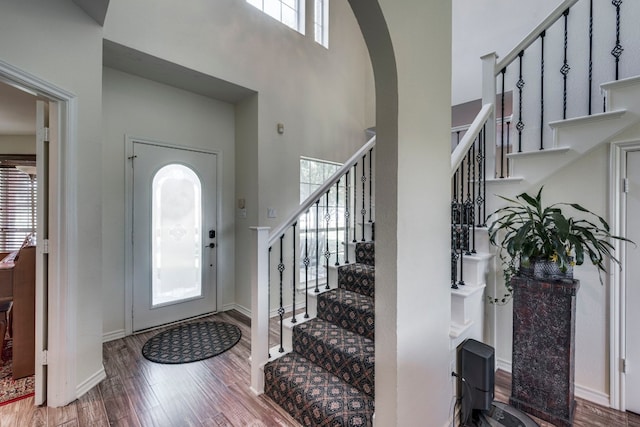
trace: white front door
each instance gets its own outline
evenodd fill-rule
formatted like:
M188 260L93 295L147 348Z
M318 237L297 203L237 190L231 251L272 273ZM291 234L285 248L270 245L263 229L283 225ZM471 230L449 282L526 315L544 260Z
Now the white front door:
M625 377L626 389L626 409L640 414L640 327L640 269L640 246L636 247L631 244L627 244L625 266L626 275L625 279L626 297L625 301L626 311L626 373ZM626 167L629 191L627 195L626 230L627 238L640 244L640 151L629 151L627 155Z
M216 172L217 155L196 150L176 148L145 142L133 141L133 237L133 311L132 328L136 331L216 311L216 203L217 195Z

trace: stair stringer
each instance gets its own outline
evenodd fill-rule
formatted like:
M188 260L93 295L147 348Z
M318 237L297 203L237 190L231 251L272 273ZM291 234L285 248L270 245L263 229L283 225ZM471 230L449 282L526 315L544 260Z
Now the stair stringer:
M640 76L603 84L601 87L607 103L607 112L549 123L553 131L553 146L549 149L531 152L507 154L511 161L510 167L512 179L503 179L487 180L487 211L491 212L505 204L496 194L512 198L523 192L536 190L543 181L559 170L569 165L603 144L619 138L640 123Z

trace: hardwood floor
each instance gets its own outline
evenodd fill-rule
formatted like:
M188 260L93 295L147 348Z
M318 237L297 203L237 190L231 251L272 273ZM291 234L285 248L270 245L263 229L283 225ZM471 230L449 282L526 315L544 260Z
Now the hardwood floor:
M235 311L230 311L205 318L234 323L241 328L243 336L239 343L230 350L218 356L203 361L179 365L164 365L147 361L140 353L146 340L161 330L155 330L104 344L104 364L108 378L79 399L62 408L34 407L33 397L0 407L0 427L8 427L159 426L204 426L245 427L300 426L290 416L264 396L255 396L249 389L250 326L248 318ZM640 427L640 416L612 410L578 399L575 427L599 426L614 427ZM510 392L510 375L499 370L496 376L496 400L507 402ZM542 427L552 427L550 423L538 421Z
M231 311L207 317L203 320L217 320L232 323L241 328L242 338L232 349L220 355L203 361L178 365L167 365L150 362L142 356L141 349L147 339L161 331L156 330L105 343L103 355L107 379L78 400L63 408L34 407L32 397L0 408L0 427L45 426L49 427L118 426L201 426L252 427L298 426L299 424L277 405L264 396L256 396L249 390L250 374L249 358L250 352L250 327L248 318L235 311Z
M574 420L574 427L640 427L640 416L632 413L625 413L600 406L578 398ZM495 400L505 403L508 403L511 392L511 375L503 370L497 370L495 380ZM554 427L553 424L532 417L542 427Z

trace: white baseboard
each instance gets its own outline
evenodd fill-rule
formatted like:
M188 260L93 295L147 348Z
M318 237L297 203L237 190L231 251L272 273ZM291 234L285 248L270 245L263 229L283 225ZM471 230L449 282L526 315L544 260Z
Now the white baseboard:
M102 340L103 343L123 338L126 336L125 329L120 329L122 330L117 330L105 333L103 333Z
M610 398L609 394L594 390L576 383L574 386L575 388L575 396L590 402L606 407L610 407ZM512 372L512 362L504 359L496 359L496 368L510 373Z
M575 396L593 403L609 408L610 406L610 397L608 394L600 392L578 384L575 384Z
M512 365L511 361L505 359L497 358L496 361L496 369L500 369L509 373L513 372L512 371Z
M225 304L223 307L223 311L236 310L240 312L242 314L248 317L251 317L251 311L245 307L241 305L235 303L231 303L229 304Z
M99 384L102 380L106 379L107 376L103 365L101 365L101 369L96 372L84 381L76 386L76 398L80 397L86 393L91 389Z

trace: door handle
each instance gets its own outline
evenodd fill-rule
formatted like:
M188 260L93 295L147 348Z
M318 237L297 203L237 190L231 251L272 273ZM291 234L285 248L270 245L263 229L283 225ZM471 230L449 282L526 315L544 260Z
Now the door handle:
M215 248L215 243L209 243L209 244L204 247L206 248Z

